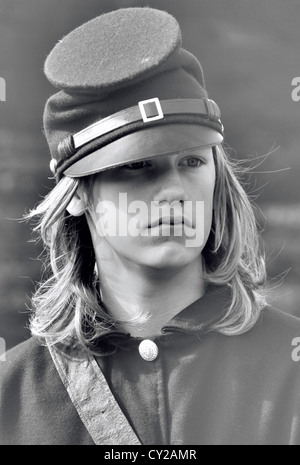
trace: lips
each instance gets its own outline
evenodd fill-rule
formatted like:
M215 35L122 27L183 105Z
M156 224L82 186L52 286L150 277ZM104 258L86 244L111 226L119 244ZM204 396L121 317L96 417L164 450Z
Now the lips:
M192 221L191 223L190 219L181 215L163 215L148 225L148 228L153 228L162 225L162 224L171 225L183 224L189 226L187 227L193 228Z

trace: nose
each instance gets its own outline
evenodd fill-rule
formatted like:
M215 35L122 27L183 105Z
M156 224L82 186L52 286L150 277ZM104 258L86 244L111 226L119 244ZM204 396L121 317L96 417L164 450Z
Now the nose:
M158 187L153 198L154 201L161 202L166 202L170 203L175 202L182 202L188 200L188 196L181 178L180 174L175 166L169 167L161 172L157 179L158 183Z

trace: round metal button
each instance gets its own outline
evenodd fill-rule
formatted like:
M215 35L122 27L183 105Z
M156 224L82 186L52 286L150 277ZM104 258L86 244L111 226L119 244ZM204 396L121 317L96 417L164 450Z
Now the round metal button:
M141 357L146 361L153 361L157 358L158 354L158 348L155 342L151 341L152 340L144 339L139 345L139 352Z

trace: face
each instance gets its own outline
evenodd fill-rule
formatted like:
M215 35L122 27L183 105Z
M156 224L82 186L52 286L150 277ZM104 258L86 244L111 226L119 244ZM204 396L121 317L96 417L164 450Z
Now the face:
M95 179L89 201L90 207L89 224L97 258L101 260L120 260L129 265L165 269L181 267L199 259L210 232L212 220L213 200L215 181L215 166L211 147L195 149L181 153L161 156L111 169L98 174Z

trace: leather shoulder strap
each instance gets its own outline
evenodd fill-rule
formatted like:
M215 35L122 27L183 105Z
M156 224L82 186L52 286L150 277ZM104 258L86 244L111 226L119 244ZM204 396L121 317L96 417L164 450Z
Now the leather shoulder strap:
M78 413L80 418L94 441L96 445L140 445L140 442L125 416L120 408L107 383L105 378L94 357L90 355L81 349L62 346L47 346L57 370L70 398Z

